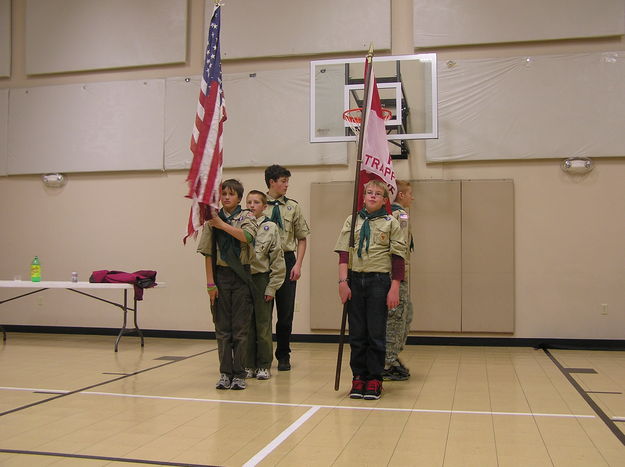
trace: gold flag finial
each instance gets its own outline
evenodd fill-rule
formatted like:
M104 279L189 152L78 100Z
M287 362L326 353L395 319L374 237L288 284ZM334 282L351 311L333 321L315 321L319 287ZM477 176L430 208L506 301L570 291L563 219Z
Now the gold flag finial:
M369 61L373 60L372 59L374 54L374 50L373 43L370 43L369 52L368 50L367 59Z

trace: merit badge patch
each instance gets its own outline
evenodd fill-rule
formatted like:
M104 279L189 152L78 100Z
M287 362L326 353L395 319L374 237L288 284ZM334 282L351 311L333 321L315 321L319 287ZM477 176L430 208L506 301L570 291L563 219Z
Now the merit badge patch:
M386 233L380 233L379 236L380 241L382 242L386 242L387 238L387 237Z
M264 228L265 231L268 231L269 230L269 226L267 225L265 225Z
M292 207L291 206L287 206L287 210L290 210L288 211L292 210Z

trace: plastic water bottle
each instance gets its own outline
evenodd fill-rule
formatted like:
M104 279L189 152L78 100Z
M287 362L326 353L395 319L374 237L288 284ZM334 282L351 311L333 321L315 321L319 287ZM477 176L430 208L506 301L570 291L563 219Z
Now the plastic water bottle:
M34 282L40 282L41 280L41 267L40 262L38 256L35 256L32 262L31 263L30 269L31 273L31 281Z

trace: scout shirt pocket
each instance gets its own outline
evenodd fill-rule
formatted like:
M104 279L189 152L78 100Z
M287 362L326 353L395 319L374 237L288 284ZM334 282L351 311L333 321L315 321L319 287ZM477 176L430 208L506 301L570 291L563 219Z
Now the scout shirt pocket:
M281 214L283 222L284 230L287 232L293 232L294 228L294 218L295 210L292 206L286 205Z
M375 226L373 230L373 241L378 245L386 247L390 246L390 222L383 221L385 222L375 222Z
M270 246L270 242L268 241L260 241L259 242L258 237L255 242L254 248L257 258L263 258L267 257L269 250Z

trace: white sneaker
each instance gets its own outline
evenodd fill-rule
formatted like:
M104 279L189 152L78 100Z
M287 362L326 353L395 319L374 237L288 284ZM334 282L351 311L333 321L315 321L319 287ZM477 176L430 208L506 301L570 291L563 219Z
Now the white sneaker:
M246 381L242 378L234 377L230 386L230 389L235 390L241 390L246 389L247 385Z
M246 379L253 378L256 376L256 372L254 369L250 368L245 368L245 377Z
M265 368L260 368L256 370L256 378L259 380L267 380L271 378L270 370Z
M221 374L219 380L216 384L216 389L223 390L230 389L231 385L230 377L229 376L225 374Z

